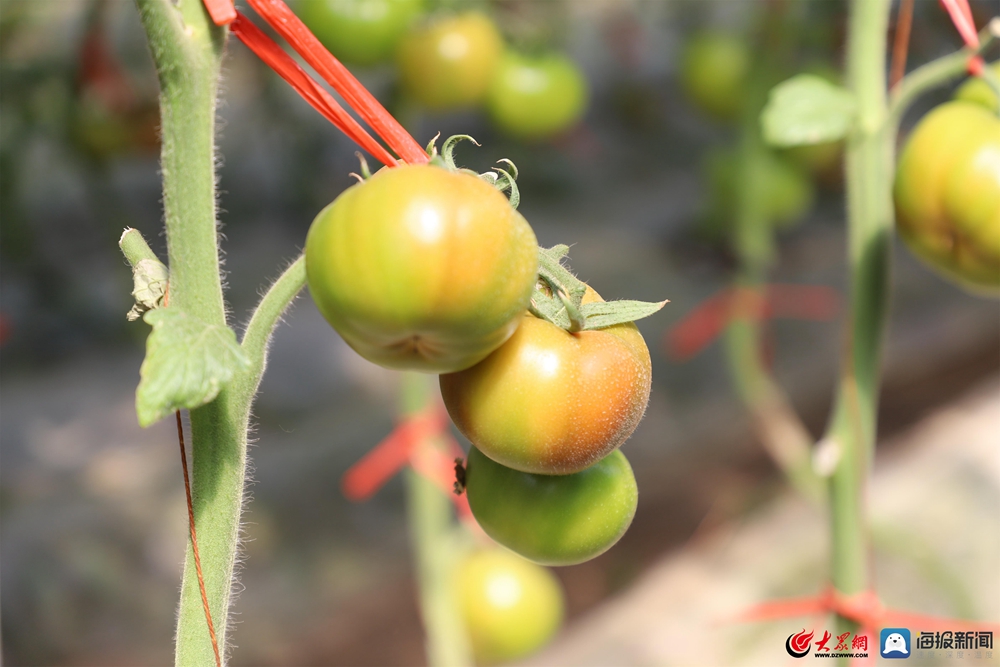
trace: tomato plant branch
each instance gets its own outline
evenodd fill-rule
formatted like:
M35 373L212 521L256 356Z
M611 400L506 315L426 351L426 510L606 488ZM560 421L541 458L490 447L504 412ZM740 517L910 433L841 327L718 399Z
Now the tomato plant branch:
M434 482L409 468L406 473L409 522L419 591L418 596L426 637L427 662L432 667L462 667L473 664L471 648L453 589L453 574L461 549L456 549L459 532L453 519L452 500ZM408 373L403 376L402 410L409 415L425 409L433 396L430 376L414 373ZM436 446L435 442L424 446Z
M827 435L837 448L838 460L830 480L832 547L832 583L839 594L858 595L870 589L868 525L865 504L876 427L881 349L887 313L893 218L891 194L895 134L887 121L886 71L887 37L891 0L852 0L849 16L847 52L847 80L857 102L857 121L846 142L846 190L848 214L848 261L850 280L850 309L845 334L845 350L837 396ZM847 630L853 627L851 620L841 617L841 623Z
M137 0L140 17L146 32L159 79L162 138L161 168L170 276L170 310L212 326L225 328L226 320L219 267L216 210L214 134L217 90L226 31L213 25L200 0ZM211 402L191 410L192 491L206 595L221 648L225 649L243 497L250 403L260 377L260 368L239 370ZM193 554L189 543L185 563L177 625L175 663L184 666L216 664L201 597Z
M969 58L984 52L996 39L1000 38L1000 18L994 18L979 34L979 46L976 50L965 48L927 63L907 74L893 90L890 97L888 117L893 126L897 125L908 108L916 99L930 90L942 85L966 72ZM986 79L989 83L989 75L984 72Z
M767 368L762 355L763 327L759 311L763 308L767 274L773 265L775 253L774 227L766 212L766 206L759 178L768 155L761 133L759 117L779 64L788 57L789 36L797 31L783 28L785 18L780 11L771 11L765 15L760 41L762 57L757 59L749 78L737 157L739 178L734 217L733 251L740 263L739 273L735 280L735 294L724 338L728 366L738 393L752 418L755 432L770 456L796 490L812 501L823 502L824 483L812 468L812 438L781 388Z
M292 262L266 292L253 313L245 331L241 345L258 373L262 373L264 365L268 341L281 316L304 286L306 281L305 256L301 255Z

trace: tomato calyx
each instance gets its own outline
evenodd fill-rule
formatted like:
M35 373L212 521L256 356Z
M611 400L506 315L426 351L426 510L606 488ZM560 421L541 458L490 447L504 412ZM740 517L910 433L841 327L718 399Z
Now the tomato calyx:
M427 145L426 152L430 159L429 164L455 172L465 173L486 181L502 193L508 193L508 197L511 207L516 210L519 204L520 196L516 181L519 172L516 166L510 159L502 158L496 163L508 165L508 169L496 167L491 171L482 173L458 166L454 157L455 146L462 141L469 141L478 147L482 145L471 136L463 134L450 136L443 144L439 154L437 147L437 140L441 137L439 132Z
M631 300L602 301L582 303L588 286L576 277L561 261L568 256L568 245L561 244L550 248L539 248L539 269L538 280L529 305L529 312L536 317L543 319L571 333L600 329L630 322L647 317L659 311L669 300L658 302L647 302Z

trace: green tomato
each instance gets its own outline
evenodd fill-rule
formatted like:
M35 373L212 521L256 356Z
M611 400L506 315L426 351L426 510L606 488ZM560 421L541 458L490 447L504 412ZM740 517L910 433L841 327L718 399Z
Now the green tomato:
M562 587L550 571L502 549L494 548L473 553L460 564L455 574L455 583L458 605L467 629L477 664L489 664L514 660L530 655L546 644L558 630L563 619L564 605Z
M387 60L392 57L402 36L413 22L423 11L424 0L300 0L297 5L302 20L325 46L339 59L347 64L370 65Z
M914 253L940 272L975 291L1000 292L1000 121L994 113L979 105L964 101L954 101L938 106L923 118L909 137L899 159L894 188L894 197L899 234Z
M445 110L473 106L483 102L503 51L503 40L494 23L484 14L470 12L441 19L413 30L402 39L397 55L400 82L404 90L417 101L432 110Z
M745 42L738 37L730 34L714 32L705 32L693 36L685 46L681 57L680 72L682 88L693 103L705 112L720 120L732 120L738 117L743 107L746 83L751 64L751 54Z
M368 360L386 367L440 373L461 370L481 361L515 332L527 307L537 275L537 242L529 225L500 192L477 176L428 165L385 168L364 182L349 188L318 215L308 233L305 254L309 289L321 313L352 348Z
M642 417L651 391L651 360L645 342L633 322L572 334L549 322L527 314L513 337L479 364L458 373L444 374L439 378L443 400L457 427L481 452L501 464L525 472L559 476L580 471L606 457L632 434ZM596 292L588 288L582 303L603 301Z
M529 56L508 51L501 61L490 87L487 103L491 118L505 132L524 139L541 139L560 133L578 121L586 109L588 94L586 79L575 63L564 55L552 53L540 56Z
M469 452L466 473L466 490L473 515L486 533L498 543L528 559L544 565L572 565L592 559L610 549L626 531L635 514L638 492L632 469L623 454L617 450L585 470L567 475L540 475L518 471L495 462L474 447Z
M1000 112L1000 103L994 90L982 77L971 77L958 88L955 95L955 99L975 103L991 110L995 113ZM1000 61L996 61L988 65L992 70L995 76L1000 77Z

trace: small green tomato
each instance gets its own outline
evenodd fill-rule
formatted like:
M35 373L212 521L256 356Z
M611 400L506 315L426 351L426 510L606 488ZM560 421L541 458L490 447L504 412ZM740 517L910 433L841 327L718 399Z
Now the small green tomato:
M544 565L572 565L592 559L610 549L625 533L635 514L638 492L632 469L623 454L617 450L583 471L567 475L540 475L518 471L495 462L473 447L468 458L465 478L469 504L478 523L488 535L500 544L528 559Z
M562 587L550 571L503 549L493 548L474 552L460 564L455 575L455 584L458 603L472 646L476 662L484 665L514 660L530 655L546 644L558 630L563 619L564 605Z
M586 108L588 94L586 80L577 65L564 55L554 53L538 56L530 56L508 51L501 61L490 88L487 103L491 118L504 132L523 139L543 139L566 130L579 120Z

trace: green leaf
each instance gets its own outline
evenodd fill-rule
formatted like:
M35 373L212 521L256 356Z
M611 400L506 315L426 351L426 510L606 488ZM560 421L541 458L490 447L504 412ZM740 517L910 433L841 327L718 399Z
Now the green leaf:
M597 302L587 303L582 306L582 313L585 318L584 330L600 329L645 318L661 310L668 301L656 302L646 302L631 300L616 300L618 301Z
M847 135L856 120L856 100L849 91L815 75L801 74L785 81L771 90L768 102L761 115L762 130L765 140L772 145L784 147L798 145L821 143L840 139Z
M165 295L168 282L168 271L166 266L161 262L155 259L141 259L135 265L133 272L133 278L134 288L132 292L135 302L132 308L127 314L127 320L133 321L141 317L143 313L161 306Z
M145 313L144 320L154 328L148 337L146 357L140 369L141 378L136 395L136 409L140 425L145 427L181 408L192 409L212 401L237 371L248 370L250 363L237 342L234 331L226 326L208 324L175 308L159 308Z

